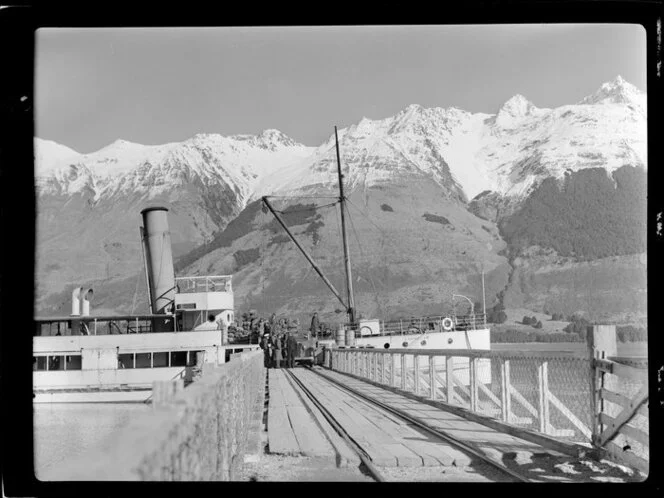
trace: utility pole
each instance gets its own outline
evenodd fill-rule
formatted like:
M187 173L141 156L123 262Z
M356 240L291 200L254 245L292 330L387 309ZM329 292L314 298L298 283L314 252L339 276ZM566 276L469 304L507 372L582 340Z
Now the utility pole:
M485 290L484 269L484 264L482 267L482 286L483 306L484 325L486 328L486 315L485 294Z
M335 134L336 150L338 167L339 187L340 195L341 225L344 253L344 257L347 285L348 304L347 311L351 325L355 325L355 309L352 282L351 266L350 264L349 249L345 225L345 198L343 188L343 176L341 167L337 127L335 125Z

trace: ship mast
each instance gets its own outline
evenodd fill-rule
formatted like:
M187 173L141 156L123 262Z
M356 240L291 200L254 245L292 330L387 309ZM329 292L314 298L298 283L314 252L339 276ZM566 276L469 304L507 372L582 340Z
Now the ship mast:
M341 168L339 147L337 129L335 125L335 136L340 196L339 194L339 200L341 212L341 225L344 253L347 293L347 304L329 280L325 277L320 269L302 246L288 228L287 225L274 208L269 201L267 196L262 196L262 201L267 209L271 212L285 231L335 296L344 306L349 317L349 321L352 327L356 322L356 312L353 293L352 277L348 242L345 225L345 203L346 199L344 195L343 184L343 176Z
M335 137L337 161L338 168L339 186L340 197L339 197L341 216L341 225L344 253L345 270L346 274L347 288L348 304L347 311L351 325L355 324L355 308L353 291L350 259L348 242L346 233L345 222L345 199L343 187L343 176L341 166L337 128L335 125Z

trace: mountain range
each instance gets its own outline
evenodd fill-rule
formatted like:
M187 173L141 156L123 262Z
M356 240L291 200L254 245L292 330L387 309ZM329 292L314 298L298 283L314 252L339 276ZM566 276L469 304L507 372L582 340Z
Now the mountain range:
M82 154L55 142L35 138L35 173L38 196L37 245L37 313L53 313L65 309L70 289L75 285L94 284L100 289L96 296L98 310L130 312L145 302L138 231L141 208L159 203L168 207L174 250L181 273L232 273L239 308L256 307L297 314L316 307L333 318L334 299L309 272L307 264L275 229L274 222L259 209L258 199L264 195L276 196L285 211L296 202L307 216L291 215L307 245L323 261L338 289L343 289L343 274L336 271L339 265L335 207L314 211L310 203L321 205L326 196L339 195L334 134L318 147L306 147L275 129L253 135L199 134L186 141L159 145L142 145L120 140L91 154ZM601 168L609 177L624 166L646 169L646 95L618 76L575 104L550 109L538 108L521 95L513 96L493 114L471 113L455 108L426 108L411 104L393 117L377 120L366 119L338 131L342 168L357 234L352 260L358 267L358 299L368 313L398 314L444 306L452 292L476 295L480 265L489 277L487 297L490 302L506 294L516 255L501 232L501 224L518 210L548 177L561 182L571 173ZM372 252L381 247L381 261L372 260Z

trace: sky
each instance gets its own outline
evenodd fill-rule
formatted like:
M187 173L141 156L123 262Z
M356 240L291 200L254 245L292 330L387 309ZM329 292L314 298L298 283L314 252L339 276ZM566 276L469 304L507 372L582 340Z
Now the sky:
M472 112L495 113L513 94L522 94L538 107L553 107L576 103L619 75L645 92L646 88L646 31L639 25L618 24L608 25L534 24L528 25L302 27L142 28L42 28L36 33L35 112L36 136L66 145L81 153L91 153L119 139L151 145L185 140L198 133L257 134L268 128L278 129L303 145L318 146L332 134L334 125L344 128L365 118L384 119L415 103L427 107L455 107Z

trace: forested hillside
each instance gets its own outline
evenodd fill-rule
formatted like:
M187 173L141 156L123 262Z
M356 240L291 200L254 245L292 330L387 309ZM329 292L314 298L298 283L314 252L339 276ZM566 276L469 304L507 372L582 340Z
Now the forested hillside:
M586 260L644 252L646 248L646 171L641 167L623 166L609 175L604 168L585 169L567 174L562 181L550 178L545 179L515 213L503 220L500 231L513 252L534 245L553 249L560 255Z

